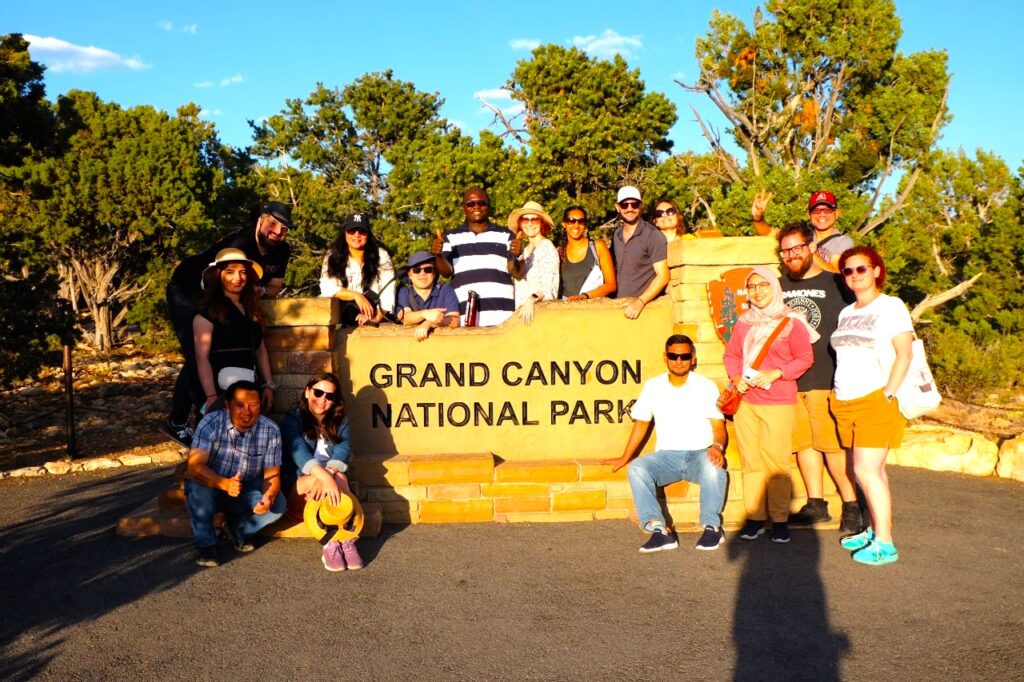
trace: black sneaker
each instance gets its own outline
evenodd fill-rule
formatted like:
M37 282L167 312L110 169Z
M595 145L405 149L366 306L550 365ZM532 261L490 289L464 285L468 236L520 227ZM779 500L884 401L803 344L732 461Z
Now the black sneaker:
M842 516L840 528L840 532L856 534L863 530L863 515L859 504L855 501L851 502L844 502L842 506Z
M644 545L639 548L640 553L648 553L675 549L679 546L676 537L673 533L665 531L655 531Z
M706 525L702 534L696 545L696 549L700 550L711 551L716 550L724 541L724 531L719 527L710 525Z
M824 499L818 498L808 498L807 503L797 512L789 516L788 523L797 526L811 526L821 523L829 522L833 519L828 512L827 503Z
M775 543L789 543L791 538L787 522L774 522L772 526L771 540Z
M243 539L236 538L230 528L230 524L226 522L221 530L222 534L235 550L240 553L248 553L254 551L254 545Z
M196 565L207 568L220 566L220 562L216 546L211 546L209 547L197 548L198 553L198 557L196 561Z
M188 424L182 425L174 424L169 418L158 426L159 432L186 448L190 448L194 431Z
M740 538L744 540L755 540L765 533L765 524L763 521L751 520L747 520L739 535Z

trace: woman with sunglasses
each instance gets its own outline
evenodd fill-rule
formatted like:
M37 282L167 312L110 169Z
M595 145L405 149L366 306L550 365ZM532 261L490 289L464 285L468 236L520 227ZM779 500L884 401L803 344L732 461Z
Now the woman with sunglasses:
M342 309L342 324L349 326L362 326L366 324L377 324L383 320L385 315L394 309L395 297L395 274L390 255L376 240L371 230L370 219L366 214L357 213L347 216L342 223L342 232L332 245L325 257L321 272L320 285L320 297L334 297L346 302Z
M218 405L222 405L221 396L230 385L239 380L256 381L258 376L263 378L264 386L261 397L262 410L270 411L276 387L272 380L269 357L264 341L261 315L256 287L262 275L262 266L249 259L238 248L221 249L202 275L203 294L198 313L193 320L193 339L199 380L205 394L205 403L199 407L202 414Z
M437 268L435 256L426 251L417 251L410 256L406 267L410 286L404 286L399 289L397 297L397 314L403 325L416 326L415 335L418 341L426 340L433 329L440 327L459 327L460 311L459 302L454 288L447 284L437 281Z
M534 316L534 303L544 300L556 300L558 296L560 263L557 249L548 237L554 226L552 218L538 202L528 201L520 208L512 211L508 219L508 227L515 234L517 239L524 235L528 240L518 259L522 265L521 278L514 281L515 305L524 323L530 325Z
M281 425L283 460L294 462L295 492L305 500L325 500L332 505L338 505L341 494L350 492L346 472L352 455L349 426L340 392L340 382L334 373L325 372L311 378L305 386L297 407L282 418ZM322 562L329 571L354 570L364 567L355 545L355 539L342 542L330 542L322 548ZM290 481L286 481L286 490L291 490Z
M656 202L653 214L653 222L665 237L667 242L671 242L681 239L692 239L697 236L689 232L684 216L674 201L662 198Z
M820 337L808 324L802 314L783 303L780 280L768 267L758 265L745 280L749 310L741 316L734 327L724 355L724 362L729 377L743 398L734 417L736 437L741 459L743 491L747 519L739 537L745 540L755 540L764 533L767 519L772 522L772 542L789 543L788 517L790 512L792 432L795 424L798 379L813 363L812 343ZM757 368L753 367L765 347L766 353Z
M881 292L887 274L881 256L870 246L855 246L842 253L837 264L847 286L854 294L857 300L842 310L831 343L836 352L836 368L830 406L836 418L841 444L852 452L854 474L866 498L872 524L863 532L841 539L842 546L853 553L853 560L870 565L882 565L895 562L899 556L892 541L891 497L885 464L889 449L901 445L905 423L894 395L901 385L910 365L914 335L912 321L904 301Z
M614 265L610 251L606 244L600 240L595 241L589 237L587 214L582 207L574 206L567 209L563 215L562 225L567 238L560 276L562 298L575 301L607 297L616 291L616 282Z

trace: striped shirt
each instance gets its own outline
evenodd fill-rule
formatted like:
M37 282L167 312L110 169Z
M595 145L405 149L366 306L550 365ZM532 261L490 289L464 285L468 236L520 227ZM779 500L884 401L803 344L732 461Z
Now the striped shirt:
M465 223L446 235L443 244L442 253L453 267L452 283L460 304L461 324L465 325L469 291L475 291L479 296L478 326L494 326L500 324L514 313L514 291L512 278L508 271L508 261L511 257L510 247L513 235L509 229L488 222L487 229L479 234L474 233Z
M205 415L196 428L191 447L209 453L208 467L221 476L230 478L240 471L242 480L262 479L265 468L280 467L282 459L281 438L278 426L266 416L261 415L253 426L244 432L238 431L233 424L227 409L219 409Z

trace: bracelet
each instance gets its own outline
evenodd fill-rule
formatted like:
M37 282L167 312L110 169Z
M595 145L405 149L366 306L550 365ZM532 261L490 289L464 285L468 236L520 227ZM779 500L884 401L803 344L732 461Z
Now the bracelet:
M217 396L217 394L208 394L207 393L206 398L210 398L212 397L216 398Z
M720 443L714 442L716 443L712 443L709 447L712 447L717 449L724 454L725 450L725 445Z
M269 388L272 390L276 391L277 389L277 385L271 380L269 380L264 382L263 387L265 388Z

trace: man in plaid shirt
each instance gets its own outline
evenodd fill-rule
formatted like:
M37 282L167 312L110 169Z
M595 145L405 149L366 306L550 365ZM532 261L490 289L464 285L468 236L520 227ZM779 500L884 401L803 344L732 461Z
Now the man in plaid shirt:
M206 567L218 566L217 541L213 520L216 512L223 511L228 516L223 530L238 552L248 552L255 549L248 539L283 515L286 508L285 496L280 495L281 438L278 426L268 418L260 415L260 389L254 382L238 381L228 388L226 393L227 409L211 411L197 425L188 459L185 489L194 542L199 554L198 565Z

